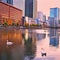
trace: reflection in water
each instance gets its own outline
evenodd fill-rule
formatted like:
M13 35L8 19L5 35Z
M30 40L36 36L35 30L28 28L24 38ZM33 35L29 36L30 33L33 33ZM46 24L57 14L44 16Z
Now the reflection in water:
M24 32L22 35L22 30L18 29L20 30L16 29L9 29L11 30L6 29L4 30L0 30L0 60L24 60L24 58L26 58L28 56L30 60L34 58L35 57L36 47L36 41L35 34L33 31L33 34L31 29L29 33L29 30L24 30ZM12 45L8 45L6 44L7 40L9 40L7 41L14 43ZM24 42L24 43L23 44L23 42Z
M49 33L48 31L44 33L41 34L41 33L34 32L34 30L30 30L24 29L26 30L18 29L3 29L5 30L0 30L0 60L26 60L26 58L30 59L31 60L38 57L40 58L41 57L40 54L41 48L44 48L45 51L47 51L47 55L57 55L58 58L58 52L60 54L59 50L60 51L59 42L59 38L58 31L57 29L50 29L50 31L49 37L45 37L48 35L47 32ZM8 39L9 42L13 42L13 44L8 46L6 43ZM53 47L57 47L58 45L59 48L56 48L56 50L52 50L55 48L52 49L52 45Z
M59 46L59 39L58 30L56 29L50 29L50 45L58 47L56 46Z
M34 58L35 57L36 47L36 40L34 36L34 33L31 34L31 33L28 34L29 31L27 30L25 30L25 39L24 37L25 44L24 42L25 50L25 55L24 53L25 59L27 56L30 60ZM31 30L31 32L32 32L32 31ZM29 36L26 36L27 35Z
M23 60L23 48L22 39L22 35L21 30L0 30L0 60L21 60L19 59ZM8 41L6 40L13 42L13 44L9 46L7 46L6 42Z
M42 33L44 34L40 33L36 33L37 37L36 35L37 39L37 40L41 40L46 38L46 34Z

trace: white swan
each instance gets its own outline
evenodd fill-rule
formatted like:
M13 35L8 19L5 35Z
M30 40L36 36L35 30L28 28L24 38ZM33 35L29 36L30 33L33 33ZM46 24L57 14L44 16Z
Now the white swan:
M6 43L8 45L12 45L13 43L8 41L8 39Z

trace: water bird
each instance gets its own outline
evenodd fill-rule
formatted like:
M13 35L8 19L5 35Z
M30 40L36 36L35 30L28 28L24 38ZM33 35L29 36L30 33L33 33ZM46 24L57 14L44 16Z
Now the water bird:
M41 48L42 52L41 50L41 56L46 56L48 54L43 50L45 49Z
M8 45L12 45L13 43L8 41L8 39L6 43Z

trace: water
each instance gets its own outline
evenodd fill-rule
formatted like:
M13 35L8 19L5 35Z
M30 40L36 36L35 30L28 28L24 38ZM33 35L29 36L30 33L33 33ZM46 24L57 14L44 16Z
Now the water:
M24 29L0 29L0 60L60 60L60 56L59 58L60 54L60 34L59 29L50 29L44 30L38 29L40 30L36 29L31 30L30 28L30 30L26 29L22 30ZM41 49L42 47L45 51L47 55L42 57L41 54ZM14 43L11 45L7 45L7 39L8 41Z

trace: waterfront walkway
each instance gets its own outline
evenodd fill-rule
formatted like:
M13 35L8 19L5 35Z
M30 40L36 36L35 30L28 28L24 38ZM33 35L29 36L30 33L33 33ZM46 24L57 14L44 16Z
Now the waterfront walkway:
M43 57L41 58L36 58L32 60L55 60L55 58L53 57Z

